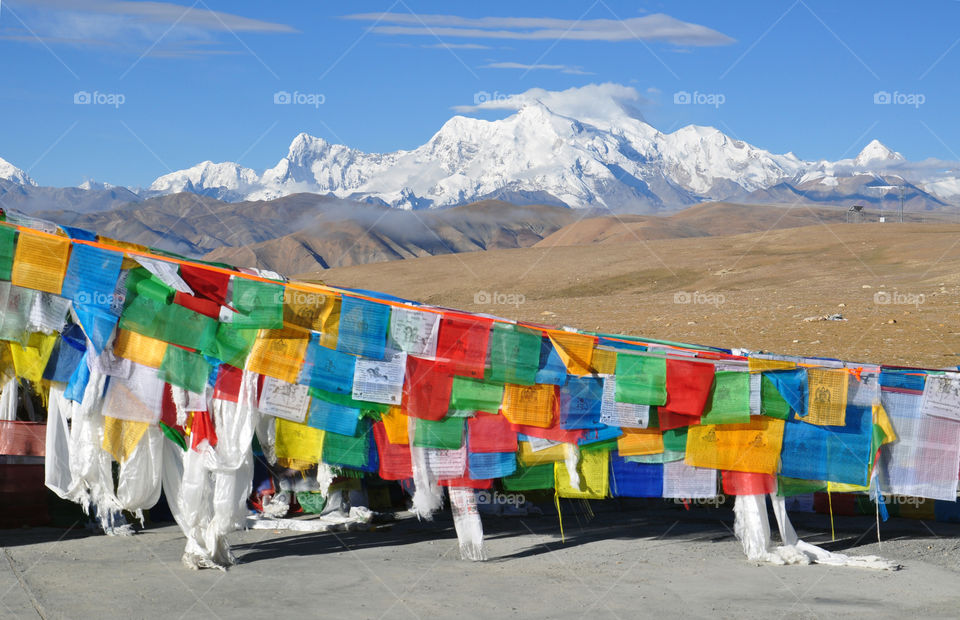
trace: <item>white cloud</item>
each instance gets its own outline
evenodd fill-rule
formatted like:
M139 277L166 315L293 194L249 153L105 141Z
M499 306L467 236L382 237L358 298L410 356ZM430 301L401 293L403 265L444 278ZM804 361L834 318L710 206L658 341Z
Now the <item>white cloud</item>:
M545 70L558 71L566 74L583 75L594 75L593 73L584 71L580 67L558 64L535 64L535 65L513 62L497 62L481 66L483 68L506 69L517 69L529 71L536 70Z
M561 91L550 91L539 88L530 89L522 93L502 96L483 96L479 104L455 106L454 110L461 113L472 113L484 111L515 111L526 105L541 103L556 113L580 119L601 119L607 122L612 119L626 116L643 119L639 107L651 103L634 88L614 83L600 83L571 88Z
M8 0L3 6L24 23L23 32L11 34L4 38L27 41L39 39L46 43L68 44L76 46L104 46L139 49L150 46L151 55L186 56L224 53L208 49L210 45L218 42L217 37L226 34L237 36L248 33L269 34L285 34L299 32L291 26L209 9L203 0L188 6L167 2L143 2L103 0L87 0L82 3L66 0ZM17 20L7 20L8 24L17 24Z
M436 44L423 45L422 47L428 48L449 49L466 49L487 50L492 49L492 47L485 45L473 43L438 43Z
M373 32L389 35L426 35L440 37L468 37L482 39L511 39L544 40L556 39L613 42L634 40L667 42L679 45L706 46L731 44L735 39L708 27L680 20L665 14L656 14L625 19L596 19L580 20L553 18L497 17L470 18L451 15L420 15L412 13L361 13L343 16L347 19L374 22Z

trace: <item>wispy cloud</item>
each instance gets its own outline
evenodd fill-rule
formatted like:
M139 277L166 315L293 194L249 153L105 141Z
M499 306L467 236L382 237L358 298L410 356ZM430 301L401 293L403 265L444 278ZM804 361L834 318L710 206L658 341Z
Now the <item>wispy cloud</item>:
M490 46L473 43L437 43L433 44L423 45L422 47L427 48L450 49L488 50L493 48Z
M656 14L619 20L613 19L594 19L582 20L536 17L492 17L472 18L449 15L397 13L359 13L343 16L347 19L374 22L373 32L388 35L416 35L440 37L461 37L483 39L549 40L556 39L615 42L637 40L649 42L666 42L678 45L701 46L725 45L734 42L732 38L709 27L680 20L665 14Z
M580 67L558 64L528 64L513 62L497 62L481 66L483 68L506 69L516 69L528 71L537 70L543 70L558 71L566 74L583 75L594 75L594 73L585 71Z
M629 117L643 120L643 115L639 107L651 105L651 100L639 93L635 88L614 83L600 83L571 88L561 91L551 91L540 88L534 88L518 94L482 93L480 97L475 95L475 105L453 106L454 111L462 113L515 111L529 105L544 105L555 113L583 120L595 119L603 123L609 123L611 119Z
M208 49L224 34L286 34L299 32L293 27L285 24L261 20L210 9L203 0L198 0L189 5L166 2L142 1L86 0L82 3L69 0L5 0L1 10L15 11L23 27L18 29L16 20L6 20L0 38L17 41L38 41L48 44L71 45L77 47L112 47L122 50L141 51L144 46L163 39L163 46L151 50L150 55L172 57L232 53Z

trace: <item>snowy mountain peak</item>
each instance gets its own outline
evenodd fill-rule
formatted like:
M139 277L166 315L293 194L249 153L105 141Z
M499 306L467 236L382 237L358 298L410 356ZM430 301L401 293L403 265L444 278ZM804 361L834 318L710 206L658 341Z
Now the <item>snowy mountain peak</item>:
M884 163L894 161L904 161L905 159L901 154L890 149L883 144L878 139L874 139L868 144L867 144L854 160L854 165L863 167L871 164Z
M217 197L227 200L241 200L259 181L259 175L253 170L232 162L215 163L208 160L189 168L164 175L155 180L148 189L149 194L167 194L181 192L190 192Z
M14 166L0 157L0 179L11 181L22 185L37 186L37 183L31 178L21 169Z
M99 182L93 179L88 179L79 185L77 188L90 191L100 191L109 190L115 188L116 186L112 184L103 182Z

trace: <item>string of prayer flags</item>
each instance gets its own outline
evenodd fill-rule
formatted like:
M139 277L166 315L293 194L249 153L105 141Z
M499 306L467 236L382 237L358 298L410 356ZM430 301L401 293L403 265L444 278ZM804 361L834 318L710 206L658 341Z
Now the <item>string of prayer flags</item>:
M580 333L551 331L549 337L566 367L569 374L579 376L589 375L593 373L592 365L594 349L597 340L595 336Z
M387 330L390 313L390 306L367 300L350 297L343 297L341 304L341 311L337 342L337 350L355 355L379 360L384 358Z
M515 325L496 323L493 327L490 337L490 367L488 379L495 382L523 385L533 385L536 381L539 362L542 336L539 332Z
M616 371L615 396L615 401L644 405L653 405L660 406L665 404L667 399L667 387L666 380L667 374L666 361L664 357L645 356L622 353L617 355Z

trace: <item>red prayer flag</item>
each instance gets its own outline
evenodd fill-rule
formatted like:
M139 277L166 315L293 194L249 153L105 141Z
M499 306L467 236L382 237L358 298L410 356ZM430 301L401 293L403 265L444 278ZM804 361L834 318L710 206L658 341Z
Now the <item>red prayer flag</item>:
M174 303L183 306L196 312L214 319L219 319L220 314L221 304L211 300L197 297L178 291L174 297Z
M410 450L409 445L393 444L388 441L385 427L381 421L374 424L373 429L379 457L379 477L385 480L405 480L413 477Z
M208 411L198 411L193 413L193 421L191 427L191 449L198 451L198 446L205 440L214 448L217 444L217 437L213 422Z
M444 312L440 324L438 337L437 358L447 363L452 374L482 379L484 374L489 343L490 331L493 323L493 319Z
M715 366L711 363L705 363L682 360L666 359L666 377L667 399L663 408L659 409L658 413L664 408L670 412L690 416L701 416L710 394L714 377Z
M180 264L180 274L183 280L187 283L197 296L215 302L219 305L225 305L227 290L231 275L214 271L198 266Z
M473 453L487 453L514 452L518 451L517 433L512 428L510 423L503 415L478 412L476 417L468 419L468 441L469 451Z
M727 495L757 495L773 493L777 490L777 485L776 476L771 474L730 471L723 470L722 473L722 481L723 493Z
M233 402L238 402L239 393L243 375L243 370L223 363L219 368L214 387L213 398Z
M408 356L403 391L402 409L405 415L433 421L437 421L445 417L448 412L453 381L453 376L446 365L438 361Z

